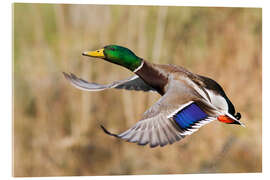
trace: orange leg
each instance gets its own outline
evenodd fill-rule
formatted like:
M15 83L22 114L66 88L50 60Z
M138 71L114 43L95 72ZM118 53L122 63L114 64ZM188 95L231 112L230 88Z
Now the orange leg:
M234 120L229 117L225 115L221 115L217 117L218 120L224 123L228 123L229 124L234 122L236 120Z

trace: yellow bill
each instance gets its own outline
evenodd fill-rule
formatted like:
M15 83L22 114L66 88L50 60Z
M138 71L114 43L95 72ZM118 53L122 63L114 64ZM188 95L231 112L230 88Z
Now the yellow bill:
M104 52L103 54L104 49L98 49L100 50L93 51L83 52L82 55L87 56L101 58L105 58Z

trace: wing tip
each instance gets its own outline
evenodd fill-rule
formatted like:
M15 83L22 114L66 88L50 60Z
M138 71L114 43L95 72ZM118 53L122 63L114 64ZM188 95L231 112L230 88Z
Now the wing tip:
M104 132L105 133L111 136L113 136L119 138L121 138L116 134L112 133L106 129L103 125L100 125L101 128Z
M62 73L66 79L69 79L69 74L65 72L62 72Z
M75 79L79 79L72 73L70 73L62 72L65 78L70 81L70 80Z

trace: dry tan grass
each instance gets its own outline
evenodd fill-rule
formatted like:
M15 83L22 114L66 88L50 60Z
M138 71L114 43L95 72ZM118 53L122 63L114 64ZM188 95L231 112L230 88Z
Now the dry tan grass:
M261 140L262 118L262 86L261 9L241 8L144 7L134 6L57 5L39 4L15 4L14 9L14 161L14 176L110 175L115 174L149 174L223 172L261 172L262 168ZM242 121L246 124L247 128L214 122L204 127L193 135L171 146L152 149L124 142L105 135L98 125L103 124L114 132L122 132L135 123L146 109L158 99L158 95L132 91L112 90L101 92L84 92L74 88L65 80L61 72L72 72L90 81L105 83L124 78L131 74L127 70L100 60L95 60L81 56L81 52L102 47L108 44L119 44L130 48L140 56L152 62L177 64L185 67L194 72L214 78L222 85L238 111L242 113Z

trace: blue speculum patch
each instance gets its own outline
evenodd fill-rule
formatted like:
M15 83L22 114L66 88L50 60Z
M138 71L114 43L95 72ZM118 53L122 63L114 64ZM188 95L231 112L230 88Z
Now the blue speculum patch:
M191 104L183 109L175 115L174 116L173 118L178 125L182 128L188 128L193 124L201 120L206 118L207 116L207 114L203 111L194 103Z

